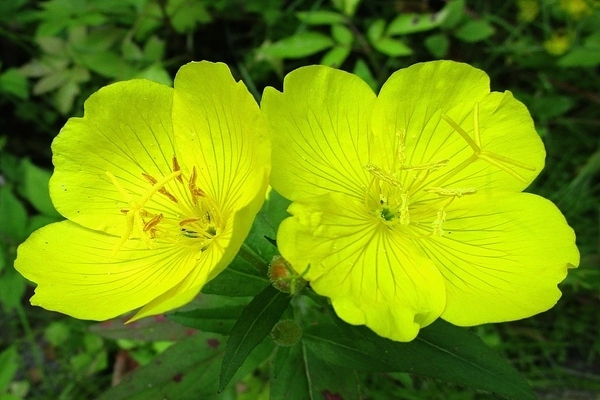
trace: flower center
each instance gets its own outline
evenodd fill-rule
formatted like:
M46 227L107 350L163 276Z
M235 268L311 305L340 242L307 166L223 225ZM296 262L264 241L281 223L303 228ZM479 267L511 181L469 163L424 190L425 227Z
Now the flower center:
M450 125L466 142L473 151L472 155L451 170L446 169L450 160L442 160L415 165L406 164L406 130L401 130L396 133L396 148L391 170L384 170L371 163L365 165L364 169L370 173L372 177L364 199L365 205L372 214L391 230L399 230L413 237L421 237L440 236L444 235L443 224L446 219L446 208L456 200L464 196L476 194L477 188L472 187L462 188L453 188L443 187L446 182L477 160L482 160L523 182L528 182L513 167L534 171L534 167L483 149L481 143L479 127L479 104L475 103L473 113L474 139L445 113L440 118Z
M151 248L155 241L172 243L204 251L222 230L223 224L216 204L207 197L202 189L197 186L197 173L194 165L188 178L184 176L176 158L172 159L172 172L162 177L155 177L146 173L142 173L144 184L149 186L140 198L136 198L126 191L113 174L107 171L106 174L129 204L129 208L120 210L126 219L126 228L115 248L113 254L117 252L127 240L134 236L134 230L141 239Z

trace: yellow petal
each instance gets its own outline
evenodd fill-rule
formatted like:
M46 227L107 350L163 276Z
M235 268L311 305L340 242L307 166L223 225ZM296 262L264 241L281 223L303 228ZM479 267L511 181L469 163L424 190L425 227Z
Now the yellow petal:
M370 132L368 124L375 95L366 83L354 75L324 66L310 66L297 69L285 77L283 94L271 88L266 89L262 98L261 107L269 122L272 141L274 146L273 161L272 186L285 197L294 200L333 191L347 194L359 198L363 197L370 178L363 167L368 161Z
M229 224L224 231L215 238L205 252L201 254L193 271L180 283L156 298L143 307L130 321L136 320L147 316L160 314L175 309L188 303L197 295L205 284L215 277L229 265L238 252L252 226L256 214L256 210L262 202L262 198L257 197L253 202L237 212L234 217L229 220Z
M364 324L381 336L400 341L413 340L420 328L430 324L442 313L445 303L445 295L443 279L433 263L406 239L389 229L378 216L369 215L363 204L346 195L328 194L294 202L288 210L294 216L284 220L279 229L277 239L281 253L300 274L306 271L305 277L317 293L329 297L339 317L351 324Z
M173 108L173 123L177 146L182 163L191 168L195 165L198 175L196 185L218 204L223 214L229 214L246 206L258 196L264 198L270 165L270 144L266 125L255 101L243 83L234 80L227 66L221 63L212 63L204 61L183 66L176 75Z
M84 118L71 118L66 124L54 141L52 147L55 170L50 182L50 192L54 205L60 213L69 219L91 229L119 235L123 233L126 221L120 210L130 208L128 200L106 173L112 174L130 197L140 198L152 186L142 174L147 174L158 179L172 172L172 159L175 154L171 124L172 88L144 80L133 80L113 84L98 90L85 103ZM173 203L165 196L157 195L154 199L153 213L169 213Z
M475 187L480 191L489 189L519 191L527 187L543 168L545 154L541 140L534 128L532 120L525 106L514 98L510 92L501 93L489 91L489 79L484 72L465 64L447 61L417 64L394 73L384 85L374 107L372 123L375 139L372 149L372 161L380 167L391 171L398 146L398 132L403 132L405 165L411 167L447 161L446 165L428 175L422 186L466 186ZM408 184L414 180L414 175L406 174L403 183Z
M490 322L508 321L527 317L551 308L561 295L556 285L565 278L568 269L579 264L579 254L575 244L574 234L558 210L550 201L531 194L519 194L475 195L457 199L447 210L446 220L443 224L444 235L415 241L437 266L446 280L447 305L442 317L455 325L467 326Z
M122 247L119 252L112 256L115 244L119 241L118 237L92 231L68 221L49 225L33 233L28 240L19 247L15 267L25 277L38 284L31 303L53 311L57 311L82 319L103 320L111 318L143 306L183 281L196 267L198 252L189 250L185 250L178 246L166 245L150 249L141 240L128 240Z

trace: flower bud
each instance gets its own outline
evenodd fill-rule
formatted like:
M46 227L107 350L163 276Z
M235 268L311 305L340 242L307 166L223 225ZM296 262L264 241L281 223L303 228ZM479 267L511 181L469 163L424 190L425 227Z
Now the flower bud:
M297 343L300 339L302 335L302 330L298 324L294 321L289 319L285 319L278 322L273 328L270 334L271 339L278 345L287 347L292 346Z
M294 294L301 290L306 286L307 282L303 279L301 275L297 274L288 262L282 256L275 256L269 266L268 274L270 282L274 287L282 292Z

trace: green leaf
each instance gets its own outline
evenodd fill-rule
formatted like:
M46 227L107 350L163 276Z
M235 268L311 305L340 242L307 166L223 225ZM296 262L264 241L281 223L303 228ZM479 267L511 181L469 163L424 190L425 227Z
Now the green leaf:
M330 66L335 68L339 68L343 63L346 59L350 53L350 48L343 46L335 46L326 53L321 60L320 64Z
M50 198L48 186L49 180L51 176L51 172L35 165L28 159L22 159L21 166L23 175L22 184L19 188L20 190L20 194L32 204L36 210L45 215L60 218L61 216L55 209Z
M117 340L122 339L145 341L173 341L183 339L193 335L196 331L178 324L161 315L159 315L128 323L126 323L130 316L121 317L95 324L90 326L89 331L95 334L103 337Z
M259 293L264 287L267 282L266 274L261 275L257 269L250 263L238 255L230 265L202 288L202 293L209 294L232 296L236 297L253 296ZM257 257L258 262L263 262L261 258Z
M336 24L331 27L332 36L336 42L344 45L349 46L354 42L354 34L345 26L340 24Z
M12 346L0 353L0 393L6 390L11 382L15 376L19 366L19 359L16 347Z
M229 333L242 313L244 305L238 306L226 306L215 308L200 308L192 310L172 313L168 317L175 322L184 326L200 330L204 332L209 332L223 334L225 335Z
M307 57L333 46L334 44L333 40L329 37L320 33L307 31L305 32L299 33L276 42L262 49L264 55L277 58L287 58L291 59Z
M441 58L445 57L448 51L450 45L450 41L446 35L439 33L441 34L436 34L428 36L425 40L424 44L431 54L437 58Z
M309 384L304 363L302 351L302 345L299 344L291 347L278 347L271 364L270 383L270 400L305 400L311 398Z
M145 400L156 399L185 400L212 399L218 388L218 376L219 366L223 357L225 337L216 334L199 332L194 335L175 344L153 359L149 364L130 374L126 375L121 383L102 394L97 400ZM249 373L268 356L273 347L272 343L266 342L254 350L235 377L236 381Z
M387 34L391 36L394 35L402 35L431 30L441 25L448 13L446 10L442 10L440 13L419 14L413 13L401 14L391 21L387 29Z
M164 85L171 86L173 85L173 80L169 74L160 63L155 63L140 72L136 76L136 78L141 78L150 80Z
M296 15L300 21L308 25L324 25L343 24L346 20L345 16L336 12L331 11L315 10L317 11L301 12L297 12Z
M593 49L581 47L573 49L563 56L557 61L557 64L562 67L594 67L600 65L600 51L597 49Z
M69 82L71 75L69 70L64 69L51 72L42 78L34 85L33 90L33 94L38 95L52 91L57 89L65 85Z
M149 38L144 46L144 58L149 61L158 62L162 60L164 56L165 52L165 48L166 46L165 41L160 39L156 35Z
M12 191L10 185L0 186L0 236L4 235L12 241L18 243L24 240L27 226L27 215L25 207L21 203L15 196Z
M377 92L379 88L379 85L377 81L374 77L370 69L365 61L361 58L362 59L358 59L354 67L353 72L368 84L373 90L373 91Z
M132 66L127 63L124 59L114 52L110 51L105 51L105 52L86 54L80 54L78 55L80 63L90 70L102 76L109 78L115 78L121 80L128 79L135 75L136 71Z
M341 11L346 15L350 17L354 14L361 0L332 0L333 5Z
M20 72L16 69L12 68L3 72L0 76L0 91L11 94L21 99L27 99L29 96L29 86L28 81L24 74Z
M412 49L399 40L386 37L383 37L377 41L372 43L375 48L382 53L392 57L401 56L405 56L410 55L413 53Z
M494 34L495 30L487 21L481 20L471 20L464 24L454 32L455 37L465 42L472 43L484 40L488 38Z
M3 273L0 280L0 304L2 304L5 310L11 310L19 306L25 292L26 286L26 279L18 273L14 268L7 268Z
M258 295L250 302L231 331L227 342L227 346L221 367L219 390L222 390L229 382L235 373L253 349L265 339L290 303L291 297L287 294L281 292L269 285Z
M67 324L63 322L53 322L44 329L44 339L48 341L51 345L55 347L59 347L69 339L71 330Z
M379 19L375 21L369 26L369 27L367 31L367 36L371 43L374 43L380 40L383 36L385 29L385 22L383 19Z
M484 344L480 339L463 328L456 327L442 320L438 320L421 331L414 341L406 343L396 342L380 337L365 327L348 325L335 317L336 324L322 324L309 327L304 331L303 338L309 349L327 362L353 369L393 372L408 372L439 379L468 386L477 389L490 391L511 399L519 400L536 399L524 378L505 360Z
M334 366L320 358L302 342L289 348L279 347L274 357L271 367L270 392L271 400L337 399L352 400L357 400L361 398L358 392L359 383L355 379L353 370L344 367Z
M169 0L166 7L167 14L170 18L173 28L179 33L184 33L193 31L198 23L208 23L213 19L202 2L198 0Z

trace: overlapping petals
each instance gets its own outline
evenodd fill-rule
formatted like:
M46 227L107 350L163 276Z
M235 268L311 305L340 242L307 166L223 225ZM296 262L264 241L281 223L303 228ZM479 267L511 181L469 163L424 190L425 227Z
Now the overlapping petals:
M418 64L392 74L377 97L355 76L323 66L303 67L287 75L282 93L270 88L265 91L261 105L269 122L274 151L272 187L293 201L288 211L293 215L282 223L277 238L282 255L288 259L299 274L303 272L316 292L329 297L339 316L351 324L365 324L381 336L402 341L412 340L421 328L440 317L462 326L524 318L552 307L561 294L556 285L565 278L567 269L579 263L573 232L554 205L538 196L520 193L543 169L545 152L527 109L509 93L490 92L488 78L483 72L464 64L443 61Z
M200 290L203 285L226 267L240 248L263 201L270 169L269 144L265 126L257 105L242 83L235 82L225 64L189 63L180 69L176 77L174 89L143 80L116 83L100 90L89 98L85 105L84 117L70 119L53 143L53 159L55 171L50 184L51 197L57 210L69 220L47 226L36 232L19 248L15 267L26 277L38 284L32 303L80 318L102 320L142 307L134 318L165 312L189 302Z

